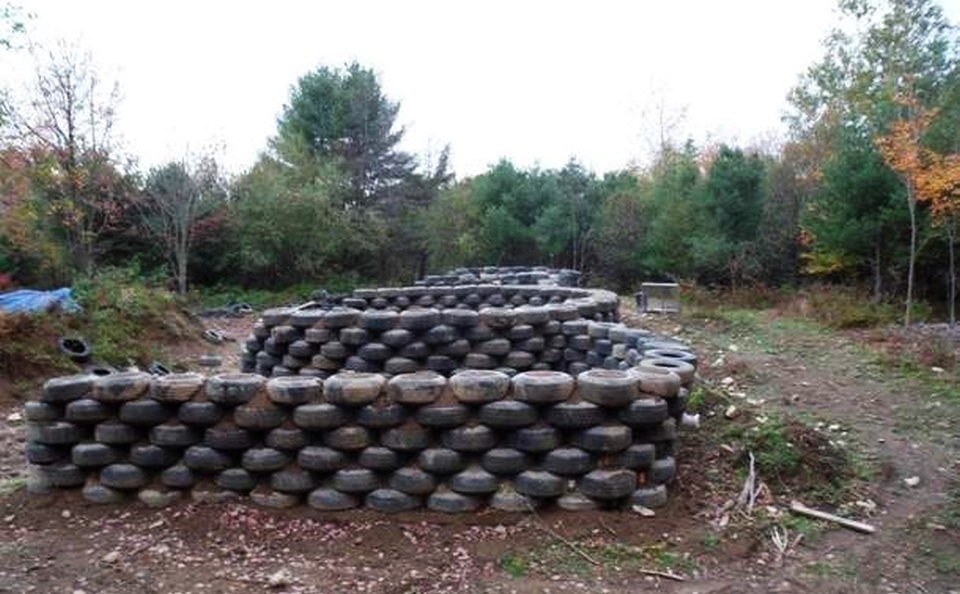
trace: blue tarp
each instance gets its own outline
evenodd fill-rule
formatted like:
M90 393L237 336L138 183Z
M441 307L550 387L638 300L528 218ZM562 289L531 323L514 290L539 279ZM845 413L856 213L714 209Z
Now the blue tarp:
M48 311L56 309L68 312L75 312L81 310L80 305L76 302L71 288L63 288L50 291L26 290L18 290L0 294L0 312L7 313L30 313Z

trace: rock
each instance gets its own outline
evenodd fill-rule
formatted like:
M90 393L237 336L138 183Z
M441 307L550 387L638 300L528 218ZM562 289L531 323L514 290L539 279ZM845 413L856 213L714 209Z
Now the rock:
M727 407L724 413L725 418L729 419L733 419L740 415L740 411L735 405L731 405Z
M631 509L636 513L644 517L651 517L655 516L655 511L646 507L638 505L633 505Z
M681 418L681 425L685 427L696 429L700 426L700 414L692 414L684 412Z
M287 570L281 569L267 577L268 586L272 588L282 588L292 584L292 578Z
M9 414L6 418L7 422L14 423L20 423L23 419L23 415L19 412L14 412Z
M120 560L120 553L117 551L112 551L102 557L102 562L109 564L113 564Z
M905 485L909 487L917 487L920 483L920 478L917 476L913 476L904 479Z

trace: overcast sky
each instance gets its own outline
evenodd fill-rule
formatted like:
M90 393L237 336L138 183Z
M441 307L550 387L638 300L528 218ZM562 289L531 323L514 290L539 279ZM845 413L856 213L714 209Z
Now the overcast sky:
M400 123L407 128L404 148L423 157L450 143L454 165L459 176L477 173L504 156L524 166L560 167L572 156L598 172L619 168L648 156L659 105L673 117L685 110L686 118L676 135L698 140L753 143L784 132L780 119L786 107L785 95L803 70L822 54L820 43L834 22L834 0L714 0L541 2L531 1L380 1L296 2L19 0L34 17L28 24L33 39L44 42L65 38L89 50L102 73L119 81L123 97L118 116L124 149L146 167L216 144L227 167L236 174L251 164L275 130L276 120L297 77L321 64L338 65L354 59L377 70L386 95L401 102ZM960 0L942 2L954 23L960 15Z

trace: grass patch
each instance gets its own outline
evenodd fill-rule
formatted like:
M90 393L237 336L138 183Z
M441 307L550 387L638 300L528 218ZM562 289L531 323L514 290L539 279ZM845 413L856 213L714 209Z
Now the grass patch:
M14 478L0 481L0 497L5 497L26 487L27 479L23 478Z
M529 560L525 557L518 554L508 553L500 558L500 566L507 574L516 579L524 577L528 573L530 566Z

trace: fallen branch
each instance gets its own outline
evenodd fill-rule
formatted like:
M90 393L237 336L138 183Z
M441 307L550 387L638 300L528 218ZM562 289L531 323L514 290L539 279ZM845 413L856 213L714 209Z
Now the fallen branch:
M790 511L796 514L802 515L835 523L855 531L868 534L872 534L876 532L876 528L869 524L845 518L826 512L810 508L797 501L791 502Z
M600 562L589 555L575 544L558 533L545 524L542 519L533 507L529 506L531 512L536 521L535 523L536 527L545 532L568 547L570 549L593 565L600 565Z
M686 580L683 576L677 575L669 572L665 572L653 570L640 569L640 573L643 574L672 580L681 582Z

